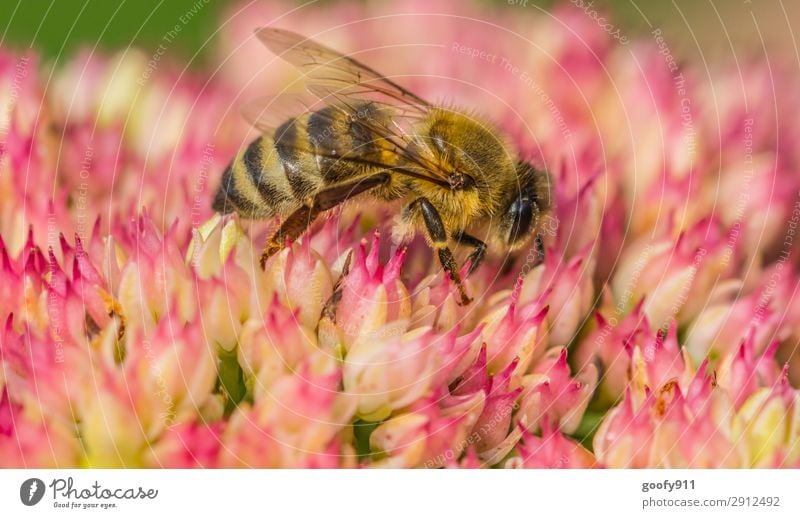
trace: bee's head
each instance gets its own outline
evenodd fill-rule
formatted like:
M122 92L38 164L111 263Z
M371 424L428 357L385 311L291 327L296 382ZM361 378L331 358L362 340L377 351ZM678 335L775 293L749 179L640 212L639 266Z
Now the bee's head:
M522 245L539 229L541 218L550 210L550 188L548 174L544 171L535 169L532 165L526 162L520 161L516 167L518 183L515 191L505 204L505 208L500 215L499 230L503 240L509 249L515 249Z

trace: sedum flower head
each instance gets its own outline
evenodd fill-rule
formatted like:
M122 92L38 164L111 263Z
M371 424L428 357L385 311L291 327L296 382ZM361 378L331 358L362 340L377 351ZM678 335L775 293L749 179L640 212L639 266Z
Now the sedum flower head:
M564 5L551 16L533 11L495 11L478 4L414 1L410 3L327 4L280 18L284 27L300 30L342 50L374 49L362 57L378 69L401 77L420 95L478 109L499 123L523 156L551 173L555 208L544 223L545 261L531 245L510 255L492 254L464 283L474 303L462 306L451 282L422 238L398 246L392 239L393 204L355 203L325 214L303 237L259 267L260 247L277 223L213 214L209 205L221 171L251 136L234 100L297 87L295 71L274 64L255 74L252 64L268 60L251 31L290 10L288 3L250 4L232 12L217 49L222 72L182 72L183 66L165 59L154 70L136 49L111 56L81 51L53 68L50 80L37 56L0 49L0 427L0 465L19 467L526 467L797 467L800 310L796 257L798 133L794 107L795 79L780 67L753 63L711 67L689 61L675 75L654 41L609 35L579 11ZM460 48L483 49L497 60L480 60ZM426 46L426 60L415 59L412 44ZM460 265L469 253L455 247Z

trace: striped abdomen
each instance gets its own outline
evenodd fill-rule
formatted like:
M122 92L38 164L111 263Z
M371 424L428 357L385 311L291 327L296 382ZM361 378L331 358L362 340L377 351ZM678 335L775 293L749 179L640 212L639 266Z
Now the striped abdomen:
M357 120L334 108L329 107L288 120L276 129L272 136L264 135L257 138L235 157L223 174L221 184L213 202L213 210L223 213L236 212L247 218L267 218L277 215L286 215L300 207L303 202L325 187L369 172L371 168L360 164L336 159L343 155L363 157L385 163L384 158L375 156L381 152L372 132ZM369 105L364 105L364 109L369 117Z

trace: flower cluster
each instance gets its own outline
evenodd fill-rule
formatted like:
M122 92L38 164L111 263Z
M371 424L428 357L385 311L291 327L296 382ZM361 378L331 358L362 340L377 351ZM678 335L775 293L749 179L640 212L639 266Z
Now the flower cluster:
M232 12L220 39L218 72L187 74L165 60L153 71L143 53L131 50L109 57L83 52L56 66L48 80L36 55L0 52L0 465L23 467L547 467L800 467L800 306L795 235L800 218L800 152L793 146L797 80L775 65L751 64L702 70L690 62L678 68L664 39L616 39L580 10L566 5L548 16L532 11L490 11L460 3L415 1L352 6L334 3L284 16L287 4L251 4ZM392 208L359 203L324 215L307 234L259 267L260 246L275 222L252 222L212 213L209 205L221 171L252 134L237 114L236 99L299 87L293 72L277 63L251 38L252 28L281 17L281 23L342 49L369 49L358 57L396 76L425 97L482 109L506 131L523 154L551 174L555 211L543 224L547 253L541 264L532 245L508 256L498 252L464 282L474 302L465 306L422 239L400 246L391 241Z

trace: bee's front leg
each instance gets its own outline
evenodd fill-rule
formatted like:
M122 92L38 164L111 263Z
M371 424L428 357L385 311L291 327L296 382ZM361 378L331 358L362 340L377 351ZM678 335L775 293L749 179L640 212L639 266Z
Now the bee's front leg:
M447 243L447 233L439 213L427 198L418 198L409 205L406 209L406 213L410 215L417 211L420 211L424 222L427 234L433 247L437 252L442 266L456 286L460 295L462 305L467 305L473 300L466 293L459 272L458 265Z
M453 237L459 244L468 246L473 248L473 252L469 255L468 260L470 263L470 267L467 274L469 276L476 271L485 258L487 246L483 241L471 235L464 232L458 232Z

